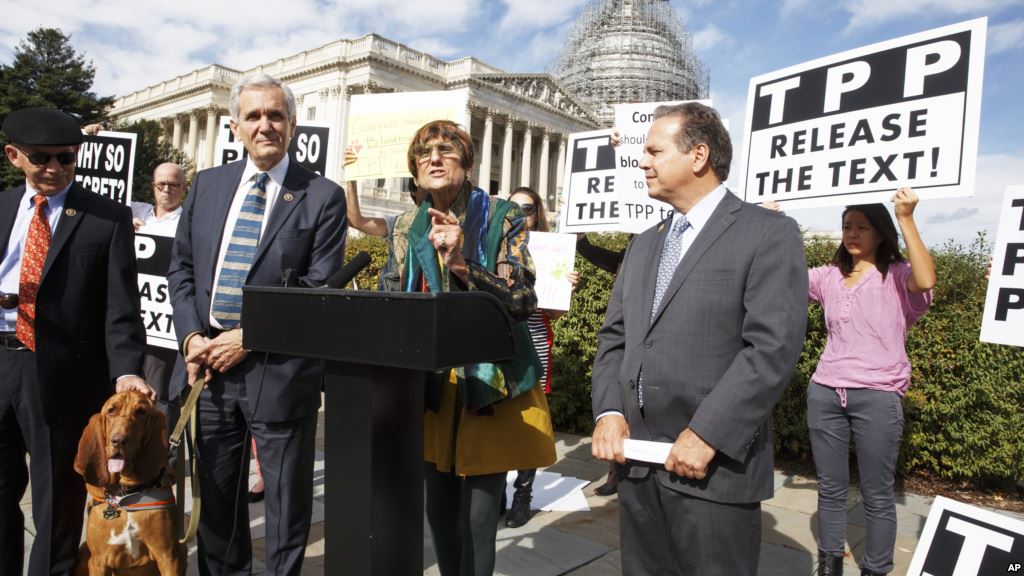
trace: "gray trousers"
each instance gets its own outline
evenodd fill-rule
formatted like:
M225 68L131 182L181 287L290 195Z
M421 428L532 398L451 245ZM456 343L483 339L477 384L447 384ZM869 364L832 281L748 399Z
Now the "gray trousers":
M818 550L834 555L842 555L845 547L847 519L847 497L849 486L849 447L851 430L855 439L861 494L867 522L867 535L862 569L884 574L893 570L893 557L896 534L896 518L894 484L895 468L902 439L903 411L900 396L894 392L864 389L846 389L846 407L841 406L841 399L836 390L812 382L807 389L807 415L812 449L818 480Z
M425 511L439 570L442 576L490 576L494 571L497 527L501 496L505 492L506 473L461 477L451 473L437 471L434 463L424 462L425 492Z

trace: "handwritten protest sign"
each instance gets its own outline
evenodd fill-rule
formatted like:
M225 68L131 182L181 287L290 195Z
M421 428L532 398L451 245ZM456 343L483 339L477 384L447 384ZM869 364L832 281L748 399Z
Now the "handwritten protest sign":
M77 163L75 167L75 180L87 189L126 205L130 205L132 196L132 187L137 135L133 133L101 131L94 135L85 135L83 143L79 149Z
M923 199L973 195L987 19L981 18L848 51L753 78L750 82L741 175L746 201L758 203L771 200L796 208L886 201L896 188L912 185Z
M310 122L297 125L289 146L288 152L290 161L322 176L327 173L327 160L329 156L330 137L331 129L329 124ZM241 141L234 136L230 129L230 116L221 116L215 149L214 165L218 166L237 160L245 158L247 154Z
M170 236L153 234L144 227L134 235L138 270L138 280L143 322L147 337L147 345L175 350L178 348L172 320L173 316L166 276L169 269L174 238Z
M559 231L566 232L614 231L618 229L619 215L618 199L615 193L616 182L615 153L610 141L611 129L570 134L566 150L565 172L563 176L563 204L560 209Z
M353 148L358 158L356 162L346 168L345 179L352 180L375 178L409 177L407 154L411 139L418 128L433 120L447 119L465 126L468 119L467 108L468 90L447 91L353 95L350 103L347 134L347 145Z
M574 269L576 238L575 234L546 233L542 232L530 232L528 245L530 254L534 262L536 273L535 289L538 299L538 308L560 310L569 310L572 290L566 275Z
M1019 346L1024 346L1024 186L1007 187L1001 208L1001 214L985 305L980 341Z

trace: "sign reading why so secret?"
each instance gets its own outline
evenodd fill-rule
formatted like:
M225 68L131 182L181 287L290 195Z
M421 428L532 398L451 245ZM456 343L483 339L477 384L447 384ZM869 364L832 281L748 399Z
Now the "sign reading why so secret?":
M1024 347L1024 186L1013 186L1007 188L1000 211L1000 218L982 323L980 341Z
M100 131L95 135L84 135L84 141L79 149L75 173L75 178L82 186L91 191L107 197L125 205L130 205L132 196L132 186L137 134L131 133Z
M750 81L741 176L747 202L777 201L788 208L883 202L900 186L912 186L923 199L972 195L975 175L986 30L985 17L849 51L754 78Z
M297 124L289 146L288 153L291 161L322 176L326 174L328 154L328 146L330 142L330 128L328 124L313 123ZM221 116L215 151L214 165L219 166L233 161L242 159L247 156L243 143L235 137L230 128L230 116Z
M1024 522L990 511L938 496L935 500L930 511L906 576L989 576L1024 573Z

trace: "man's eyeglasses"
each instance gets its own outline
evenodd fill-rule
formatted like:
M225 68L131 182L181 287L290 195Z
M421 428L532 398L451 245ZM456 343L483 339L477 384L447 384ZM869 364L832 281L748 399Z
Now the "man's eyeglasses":
M47 165L52 158L56 158L58 162L63 165L67 165L74 164L77 157L77 153L73 151L69 151L54 153L35 151L37 152L29 152L24 150L19 147L18 150L28 158L29 162L34 165L41 166Z
M523 212L527 216L531 216L535 215L537 209L535 204L531 203L525 203L519 205Z
M417 145L413 147L413 154L416 159L421 162L427 160L432 157L435 148L438 155L443 158L461 158L461 146L454 142L447 141L429 145L423 144Z
M182 187L182 185L176 182L154 182L154 187L161 189L173 188L177 189Z

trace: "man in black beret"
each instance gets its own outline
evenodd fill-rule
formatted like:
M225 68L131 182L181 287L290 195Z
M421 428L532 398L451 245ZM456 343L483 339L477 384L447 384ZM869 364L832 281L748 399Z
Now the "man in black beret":
M145 339L136 276L131 209L88 191L73 180L77 153L83 138L76 119L62 112L44 108L25 108L10 113L3 122L6 158L26 176L24 185L0 193L0 404L0 574L23 574L25 520L19 504L31 475L33 520L37 531L29 562L29 575L72 574L80 540L86 492L83 480L73 469L78 442L88 419L115 390L137 389L155 398L153 391L141 378Z

